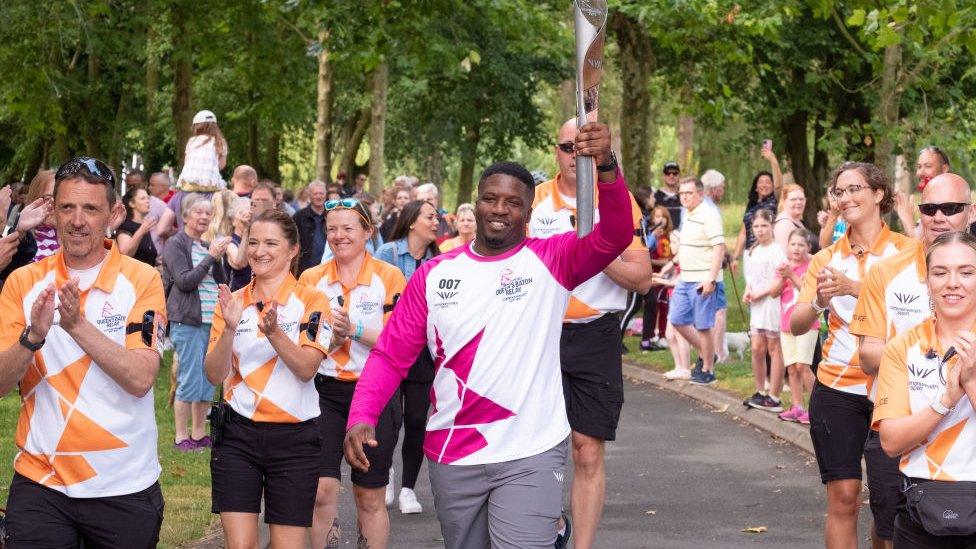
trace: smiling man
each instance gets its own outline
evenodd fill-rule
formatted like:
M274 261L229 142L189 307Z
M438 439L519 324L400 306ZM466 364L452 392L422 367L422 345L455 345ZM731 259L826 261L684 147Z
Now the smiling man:
M600 167L598 190L600 222L583 240L570 232L543 239L525 238L534 194L534 178L521 164L499 163L486 168L480 179L476 209L477 231L474 243L454 249L423 264L414 274L365 366L352 403L345 445L346 459L357 469L369 468L362 445L376 446L374 427L383 409L425 344L435 358L437 371L430 397L435 410L428 420L425 448L438 517L447 548L553 548L561 511L563 473L570 431L562 389L559 350L563 316L573 289L605 269L633 240L633 227L628 190L610 149L610 133L604 124L588 123L573 141L579 154L591 155Z
M932 178L923 188L919 208L921 215L921 240L914 246L880 262L869 271L860 292L849 330L852 335L859 338L858 352L862 371L873 376L877 375L885 345L896 336L913 328L931 316L929 295L926 283L926 254L930 245L941 234L965 230L976 219L968 183L959 175L944 173ZM897 506L902 498L903 478L898 465L899 459L887 457L882 449L878 432L871 430L864 451L870 495L870 506L874 519L873 537L891 547ZM872 385L870 397L873 401L877 385Z
M160 470L152 388L160 363L156 347L156 327L165 323L162 283L156 269L122 254L112 242L104 240L115 199L115 176L103 162L81 156L62 165L56 173L54 194L56 226L61 252L13 272L0 294L0 395L19 385L22 405L15 441L18 449L7 507L7 547L73 547L81 542L90 547L155 548L162 519L163 501L158 479Z

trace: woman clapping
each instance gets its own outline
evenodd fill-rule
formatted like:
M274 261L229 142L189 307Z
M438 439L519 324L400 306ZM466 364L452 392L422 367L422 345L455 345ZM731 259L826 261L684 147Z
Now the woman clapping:
M222 284L205 364L207 375L213 384L223 383L227 418L212 454L212 511L220 515L228 547L256 547L258 543L258 516L264 498L265 521L269 523L272 547L304 547L306 528L311 526L321 449L318 424L319 406L313 378L326 353L332 334L328 301L324 294L298 283L294 276L299 249L297 226L286 213L269 209L253 220L246 243L248 260L254 276L252 282L234 294Z

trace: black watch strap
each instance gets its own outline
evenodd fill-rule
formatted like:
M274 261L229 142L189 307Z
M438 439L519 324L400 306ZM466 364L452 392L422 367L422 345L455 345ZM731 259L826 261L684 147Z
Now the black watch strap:
M44 339L37 343L33 343L29 340L30 326L27 326L22 333L19 339L19 343L32 352L35 352L41 349L45 343Z
M618 165L617 160L615 155L612 150L610 154L610 159L609 163L597 165L598 172L609 172L616 171Z

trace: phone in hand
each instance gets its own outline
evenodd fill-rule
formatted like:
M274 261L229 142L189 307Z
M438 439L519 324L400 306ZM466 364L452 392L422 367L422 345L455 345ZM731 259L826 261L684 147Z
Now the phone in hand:
M772 149L773 141L770 139L764 139L762 142L762 149L765 150L770 150Z

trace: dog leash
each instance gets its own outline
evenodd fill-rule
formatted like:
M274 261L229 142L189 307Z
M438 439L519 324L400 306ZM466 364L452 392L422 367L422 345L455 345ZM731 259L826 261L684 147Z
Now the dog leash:
M734 275L727 261L723 261L724 267L728 272L729 278L737 306L742 321L748 328L748 322L745 317L742 307L742 303L738 293Z

